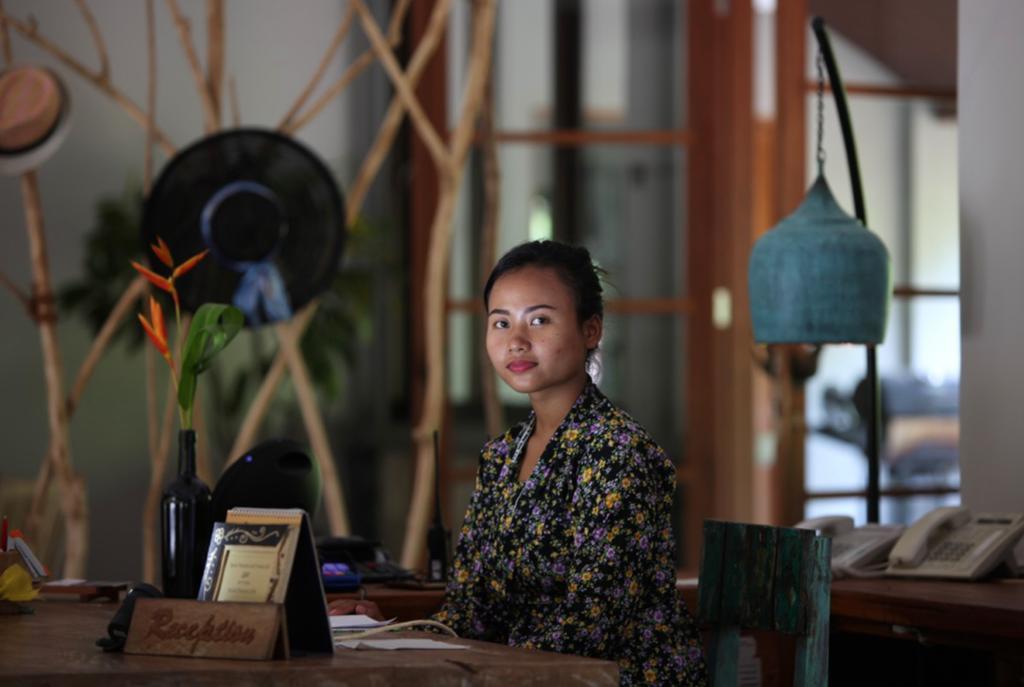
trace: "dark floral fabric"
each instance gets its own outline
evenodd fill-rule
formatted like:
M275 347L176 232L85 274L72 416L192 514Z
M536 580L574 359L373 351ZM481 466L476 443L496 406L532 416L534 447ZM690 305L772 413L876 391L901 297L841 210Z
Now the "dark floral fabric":
M520 458L513 459L520 433L532 431L533 415L483 447L475 488L459 537L444 606L435 617L463 636L519 646L617 660L623 685L706 685L706 674L698 631L676 592L671 511L675 480L673 464L640 426L589 383L545 448L533 473L524 484L518 480Z

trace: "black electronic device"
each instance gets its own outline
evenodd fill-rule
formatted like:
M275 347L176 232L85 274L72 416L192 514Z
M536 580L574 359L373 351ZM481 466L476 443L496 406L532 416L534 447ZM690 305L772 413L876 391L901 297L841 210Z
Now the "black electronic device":
M447 573L450 556L450 534L443 524L440 494L439 436L436 430L433 435L434 448L435 478L434 482L435 510L434 520L427 533L427 546L428 556L426 576L429 582L444 582L447 578Z
M321 475L319 466L303 445L293 440L279 438L265 441L248 451L231 465L219 479L212 493L212 522L224 522L227 510L236 507L285 508L302 508L312 518L318 510L321 498Z
M322 566L331 563L344 563L355 573L359 575L363 583L373 583L406 581L415 579L414 573L392 562L386 550L382 548L378 541L369 540L356 536L346 537L322 537L317 539L317 549L320 556Z

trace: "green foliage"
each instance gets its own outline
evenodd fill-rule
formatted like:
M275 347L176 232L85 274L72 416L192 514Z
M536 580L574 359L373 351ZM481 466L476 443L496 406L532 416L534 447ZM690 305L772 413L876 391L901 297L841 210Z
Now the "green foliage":
M178 402L181 409L184 429L191 428L194 403L198 375L208 368L212 360L240 331L244 323L244 316L238 308L228 305L213 303L205 303L198 308L193 318L185 341L178 390Z
M97 204L92 227L87 233L82 277L66 284L58 290L58 301L61 311L84 319L94 334L98 333L118 300L136 276L130 265L131 260L141 260L142 248L140 237L142 194L138 187L132 186L120 196L101 198ZM124 342L133 351L143 342L144 334L133 317L122 320L112 340Z

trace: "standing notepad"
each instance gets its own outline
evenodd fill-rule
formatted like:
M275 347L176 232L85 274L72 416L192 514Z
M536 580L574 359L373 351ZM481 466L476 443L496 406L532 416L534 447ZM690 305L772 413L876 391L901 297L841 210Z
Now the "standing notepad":
M328 616L326 600L311 526L307 514L301 509L232 508L227 512L225 525L258 526L271 526L290 525L290 534L294 536L294 547L289 554L286 550L282 555L292 558L290 569L282 565L282 575L279 588L284 590L285 622L287 628L288 641L291 651L333 653L333 641Z

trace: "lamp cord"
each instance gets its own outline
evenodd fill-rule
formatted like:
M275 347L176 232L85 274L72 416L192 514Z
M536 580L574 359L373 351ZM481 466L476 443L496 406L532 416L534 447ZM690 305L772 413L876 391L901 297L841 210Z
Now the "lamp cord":
M816 61L816 65L818 77L817 92L817 140L816 157L819 177L824 175L824 166L826 157L823 145L824 111L824 85L825 81L824 64L824 58L820 48L817 53Z

